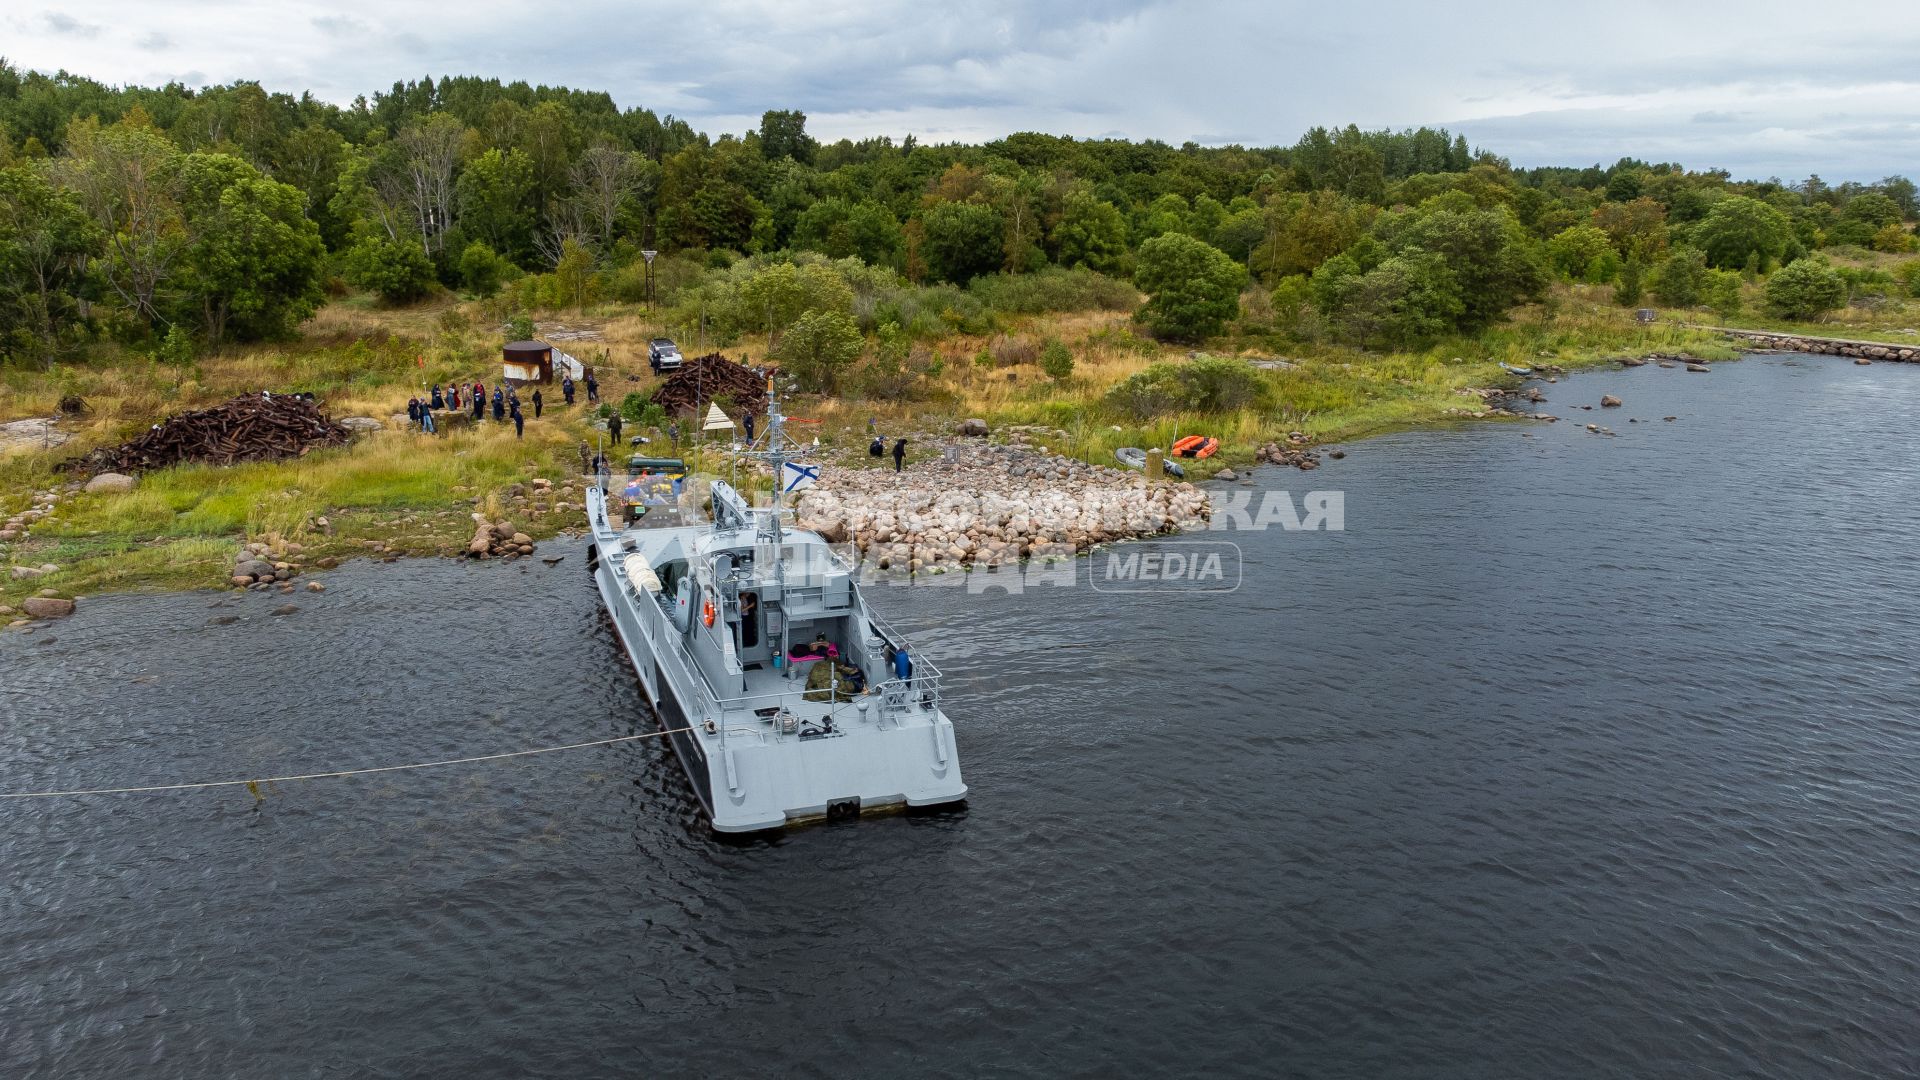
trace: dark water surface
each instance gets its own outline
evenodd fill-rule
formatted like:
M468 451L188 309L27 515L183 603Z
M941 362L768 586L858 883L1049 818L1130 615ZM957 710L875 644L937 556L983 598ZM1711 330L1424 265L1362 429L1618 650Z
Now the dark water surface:
M1244 534L1247 586L1230 597L1052 588L1017 596L880 588L877 603L942 662L973 800L959 815L871 819L740 847L709 838L670 750L648 741L497 764L279 785L258 805L244 789L0 803L0 1076L1211 1075L1348 1077L1913 1076L1920 1042L1920 367L1766 356L1699 375L1650 367L1547 386L1561 425L1475 427L1369 441L1314 475L1263 469L1260 485L1345 490L1347 532ZM0 637L0 791L209 780L461 756L634 733L650 724L575 550L560 565L352 565L281 619L276 595L93 598L51 631ZM1582 413L1608 391L1628 407Z

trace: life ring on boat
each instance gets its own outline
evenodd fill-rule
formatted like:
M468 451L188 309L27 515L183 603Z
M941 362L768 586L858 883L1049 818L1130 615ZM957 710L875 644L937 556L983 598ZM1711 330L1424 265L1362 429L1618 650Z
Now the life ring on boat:
M702 609L702 619L705 626L710 628L714 625L716 614L714 606L710 599L704 599Z

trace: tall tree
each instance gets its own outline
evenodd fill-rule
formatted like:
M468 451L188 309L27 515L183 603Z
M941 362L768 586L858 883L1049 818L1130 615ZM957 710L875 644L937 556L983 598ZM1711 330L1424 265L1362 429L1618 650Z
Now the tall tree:
M1181 233L1169 232L1146 242L1139 250L1136 282L1150 297L1136 317L1160 337L1193 342L1217 332L1238 314L1238 295L1246 280L1246 270L1226 254L1201 241Z
M450 114L430 114L422 123L401 131L393 143L397 154L390 157L386 168L376 173L375 185L388 203L409 207L425 253L432 257L443 249L445 235L456 219L455 174L466 133L464 125Z
M490 148L468 163L455 184L460 225L467 238L481 240L496 252L524 265L533 257L535 219L532 203L535 182L532 162L521 150Z
M588 148L572 166L570 172L573 197L579 202L603 249L611 245L623 206L640 191L644 178L658 168L638 153L625 152L606 144L597 144Z
M137 320L152 328L166 324L162 309L175 265L188 244L188 229L178 201L177 149L140 116L129 116L104 129L95 122L80 122L69 129L68 146L71 157L58 165L56 175L73 192L98 224L107 244L100 271L103 282Z
M82 327L82 299L88 261L102 250L100 231L74 196L50 183L43 163L27 163L0 170L0 358L25 357L49 366Z
M759 129L761 152L768 161L786 158L805 164L813 162L818 143L805 132L806 114L798 110L770 110L763 113Z
M1747 196L1734 195L1717 201L1694 232L1692 239L1705 253L1709 264L1718 268L1741 269L1751 260L1756 261L1758 270L1763 273L1785 253L1792 235L1791 223L1780 210Z
M184 156L180 165L181 202L193 239L182 255L180 273L182 292L177 318L198 315L207 340L217 342L226 338L253 339L284 336L315 311L325 296L320 281L324 249L317 226L304 215L305 197L297 188L268 179L242 160L227 155L198 153Z

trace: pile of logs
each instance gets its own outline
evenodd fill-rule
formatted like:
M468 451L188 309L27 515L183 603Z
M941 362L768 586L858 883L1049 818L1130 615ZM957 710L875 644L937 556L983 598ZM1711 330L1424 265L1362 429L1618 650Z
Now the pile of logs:
M124 472L162 468L185 462L228 464L243 461L280 459L303 456L312 448L346 443L351 433L322 413L314 402L295 396L242 395L208 409L176 414L122 445L94 451L81 464L90 471L110 470Z
M680 369L672 373L652 395L652 400L671 413L681 413L701 408L716 398L729 399L738 405L755 405L764 399L768 371L750 368L729 360L721 354L715 353L684 361Z

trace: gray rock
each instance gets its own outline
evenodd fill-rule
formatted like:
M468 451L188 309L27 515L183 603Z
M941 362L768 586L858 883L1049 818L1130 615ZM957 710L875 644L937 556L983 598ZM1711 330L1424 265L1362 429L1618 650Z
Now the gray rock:
M235 576L246 576L252 578L272 578L275 573L275 568L271 563L257 559L248 559L237 564L235 570Z
M54 597L35 596L25 599L22 603L22 607L26 614L34 618L49 619L65 617L72 614L76 606L73 600Z
M974 437L986 437L989 433L989 427L984 419L976 418L969 418L961 423L957 430L959 435Z
M1618 397L1611 395L1603 395L1600 403L1603 408L1614 408L1621 407L1623 403Z
M269 613L272 616L284 616L296 613L299 609L297 606L289 603L281 605Z
M1688 363L1685 369L1689 372L1707 373L1711 370L1706 364L1700 363Z
M92 477L84 486L85 491L91 493L121 493L133 491L137 484L137 479L130 475L114 472L105 472Z
M1238 474L1233 470L1229 468L1222 468L1215 473L1213 479L1223 481L1233 481L1238 479Z

